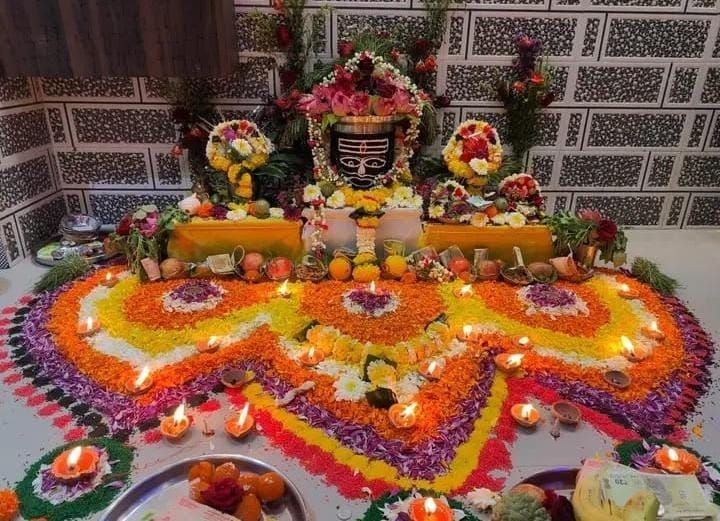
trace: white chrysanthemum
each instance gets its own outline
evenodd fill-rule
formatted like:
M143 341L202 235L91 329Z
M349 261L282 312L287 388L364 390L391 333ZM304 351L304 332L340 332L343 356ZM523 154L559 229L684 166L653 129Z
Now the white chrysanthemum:
M284 210L281 208L275 207L273 207L269 209L269 214L271 218L280 218L280 219L284 217Z
M488 163L485 159L473 158L469 163L469 165L475 173L482 176L487 175L488 171Z
M442 217L445 213L445 212L444 208L440 205L434 205L429 208L428 213L431 218L435 218L436 219Z
M420 388L421 378L418 373L409 373L397 382L395 389L399 403L408 402L412 401L413 397L418 394Z
M414 208L418 208L422 207L423 203L423 199L421 195L417 194L411 198L411 205L410 207Z
M320 188L316 185L309 185L304 188L303 194L303 198L304 202L309 203L317 200L322 198L322 192Z
M496 225L503 225L507 224L507 214L505 213L498 213L498 214L491 218L492 223Z
M253 151L252 146L248 141L244 139L239 138L232 141L232 145L233 149L239 153L242 157L246 157L250 155Z
M411 187L401 186L396 189L393 194L393 198L400 200L405 199L410 199L415 195Z
M335 399L341 401L358 401L365 398L365 394L370 388L370 384L364 381L357 376L348 374L346 374L339 377L334 383L335 393Z
M526 220L525 216L518 212L511 212L507 217L507 223L510 227L514 229L521 228L526 225Z
M232 210L226 213L226 219L232 221L239 221L243 220L247 218L247 213L245 210L241 209L236 209L238 210Z
M345 195L341 190L337 190L327 199L326 203L328 207L333 208L339 209L340 208L344 208L345 204Z
M484 511L494 507L499 500L501 496L497 493L485 488L476 488L468 493L465 498L470 504L479 511Z

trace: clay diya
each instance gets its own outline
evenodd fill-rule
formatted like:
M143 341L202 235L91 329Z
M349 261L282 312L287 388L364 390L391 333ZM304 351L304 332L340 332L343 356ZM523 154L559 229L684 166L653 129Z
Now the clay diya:
M185 414L185 404L181 403L172 416L167 416L161 421L160 430L161 434L166 438L172 441L182 438L187 432L190 426L190 420Z
M418 402L413 402L409 404L396 403L391 406L388 411L388 415L391 422L396 428L403 429L407 429L413 427L417 421L417 416Z
M426 359L421 362L419 366L419 371L422 375L424 377L429 380L438 380L440 377L444 369L444 363L433 360Z
M318 350L317 351L315 347L311 347L302 353L299 357L299 361L304 365L310 367L314 366L318 364L325 359L323 353Z
M128 380L126 383L126 391L131 394L135 395L144 393L152 387L154 383L150 375L150 371L149 366L145 365L135 380Z
M426 498L421 497L413 500L410 504L408 513L412 521L453 521L453 513L450 507L444 502L430 497Z
M455 288L453 292L457 298L468 298L473 296L474 292L471 284L465 284L461 287Z
M58 456L54 460L51 466L51 471L54 477L61 481L69 483L75 482L83 478L96 474L99 460L99 453L93 446L77 446L64 451Z
M521 366L524 355L522 354L518 354L500 353L494 357L494 361L497 367L502 371L506 373L512 373L518 370Z
M515 338L514 342L516 346L524 349L528 349L532 347L532 343L529 337L527 336L520 336Z
M106 287L111 288L115 286L118 283L119 279L111 272L107 272L105 277L102 282L102 285Z
M651 352L649 348L642 344L634 344L627 336L621 336L621 343L622 353L630 362L639 362L647 358Z
M79 323L77 330L78 335L82 337L88 337L93 335L100 331L100 323L92 317L88 317L85 321Z
M699 458L685 449L664 446L658 450L655 456L655 462L659 467L668 472L675 474L688 474L693 475L697 473L701 465Z
M627 284L624 283L619 286L618 292L619 296L625 299L631 300L639 298L639 293L637 290L633 289Z
M611 385L619 389L625 389L629 387L631 383L631 378L628 374L623 371L619 370L609 370L604 373L603 377L606 382Z
M552 406L552 410L553 414L558 421L564 424L574 426L580 423L581 417L580 409L572 403L564 400L556 401Z
M661 342L665 340L665 334L658 328L657 321L652 321L649 326L644 326L641 328L641 332L645 337Z
M520 403L513 405L510 412L513 419L520 425L527 428L531 428L536 426L540 419L540 413L530 404L525 404Z
M237 440L241 439L248 435L255 425L255 420L249 413L249 402L247 402L241 411L237 416L232 416L227 419L225 423L225 430L231 437Z
M215 336L211 336L207 339L203 339L198 341L196 345L198 352L203 353L212 353L217 351L221 347L222 343L222 338Z
M231 369L223 373L221 377L221 381L225 387L232 388L239 388L255 379L255 373L252 371L247 371L235 369Z

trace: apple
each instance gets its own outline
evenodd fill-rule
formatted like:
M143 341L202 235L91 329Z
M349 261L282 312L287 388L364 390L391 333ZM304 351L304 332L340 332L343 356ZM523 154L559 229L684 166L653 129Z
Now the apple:
M448 264L448 268L453 274L458 275L463 272L469 271L471 266L470 261L463 257L458 256L451 259Z

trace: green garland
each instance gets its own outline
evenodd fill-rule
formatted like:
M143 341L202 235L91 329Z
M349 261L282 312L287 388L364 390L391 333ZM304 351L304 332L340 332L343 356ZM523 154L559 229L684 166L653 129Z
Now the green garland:
M358 521L383 521L384 517L381 509L388 504L403 500L410 496L410 492L406 491L392 495L386 494L374 501L365 513ZM479 521L478 518L466 509L463 504L455 500L448 498L448 503L451 508L461 510L466 514L462 521ZM424 495L430 497L437 495L427 491L419 491Z
M637 455L643 456L647 451L642 440L638 441L629 441L623 442L615 447L615 451L618 462L629 467L633 465L632 456ZM720 466L710 461L692 448L686 446L675 444L666 440L658 438L649 438L644 441L650 445L662 446L665 445L686 450L700 459L704 465L709 466L720 473ZM712 498L714 504L720 506L720 490L714 488Z
M46 454L29 468L25 476L17 485L15 489L20 502L20 512L25 519L45 518L49 521L61 521L78 518L83 518L105 509L120 492L122 488L106 486L106 482L121 481L126 485L130 482L129 475L134 455L134 449L120 442L107 438L99 438L82 440L61 446ZM57 456L67 449L79 445L91 445L104 448L107 452L112 471L96 489L81 496L75 500L54 505L35 495L34 489L32 484L38 474L42 465L50 465Z

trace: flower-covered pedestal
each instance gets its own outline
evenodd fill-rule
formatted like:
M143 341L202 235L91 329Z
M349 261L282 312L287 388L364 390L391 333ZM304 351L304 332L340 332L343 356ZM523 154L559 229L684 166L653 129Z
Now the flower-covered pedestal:
M302 256L303 250L300 221L289 221L280 219L248 220L236 222L228 221L196 221L185 224L177 224L170 234L168 245L168 256L187 262L201 262L211 255L232 252L236 246L241 245L248 251L271 252L275 255L296 259Z
M527 263L538 262L545 262L553 256L552 236L548 227L540 225L532 225L510 230L510 226L496 226L479 228L463 224L445 224L429 222L425 224L424 231L421 241L422 245L434 247L437 251L441 251L451 246L455 245L459 247L467 258L473 258L473 249L478 248L489 248L489 258L502 260L508 263L514 264L513 247L518 246L522 250L524 259Z

